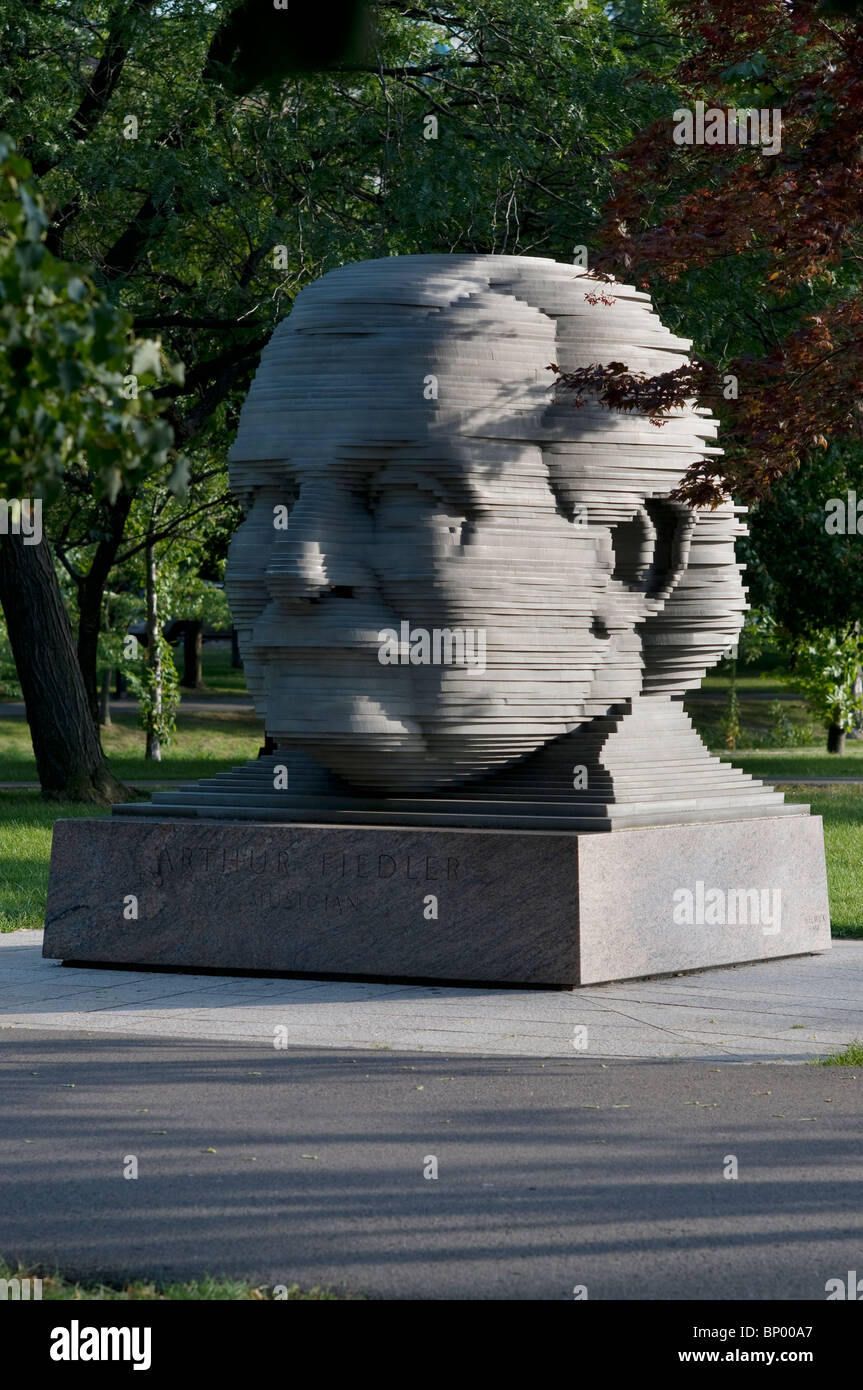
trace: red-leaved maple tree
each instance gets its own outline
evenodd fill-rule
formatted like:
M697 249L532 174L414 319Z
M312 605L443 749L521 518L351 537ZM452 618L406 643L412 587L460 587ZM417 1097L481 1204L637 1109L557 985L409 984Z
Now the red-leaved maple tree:
M695 505L714 505L725 492L752 503L768 495L773 482L793 471L809 451L832 440L863 435L863 6L794 0L683 0L674 8L681 28L694 50L673 76L684 107L701 100L713 108L767 107L781 110L781 149L770 155L757 144L674 144L672 111L643 131L617 156L622 166L615 195L606 206L593 272L617 274L645 288L677 282L685 295L687 277L708 267L733 267L728 294L747 294L755 324L748 348L719 362L696 358L690 366L652 378L628 371L624 363L606 363L558 376L558 384L573 389L576 402L588 392L611 408L638 410L660 420L668 409L695 397L721 415L724 457L706 457L691 466L677 495ZM730 374L737 378L737 399L725 400L721 382Z

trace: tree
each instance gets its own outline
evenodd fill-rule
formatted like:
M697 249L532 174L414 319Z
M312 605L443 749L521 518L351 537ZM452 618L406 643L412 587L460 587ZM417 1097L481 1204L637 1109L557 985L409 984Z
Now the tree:
M858 443L831 443L827 450L815 450L798 470L774 485L769 501L755 508L749 520L749 534L740 545L740 556L746 563L750 603L771 614L792 642L812 640L819 632L847 633L863 614L863 547L856 528L858 518L852 497L849 517L848 493L863 499L863 448ZM837 508L832 501L842 510L834 525Z
M839 636L829 632L822 632L808 640L798 640L794 647L793 680L802 690L810 708L826 727L828 735L827 748L829 753L844 754L846 733L863 710L863 700L858 679L863 659L863 640L857 624Z
M204 6L193 0L70 0L41 7L20 1L0 16L0 55L7 98L3 118L32 161L51 215L45 235L48 253L92 266L92 278L117 307L131 314L137 334L160 334L170 357L190 364L184 380L163 379L152 392L173 432L168 442L188 459L190 518L199 479L225 454L261 348L304 284L335 265L364 257L432 250L524 252L568 258L589 236L611 184L610 152L656 115L665 96L644 77L644 65L663 72L683 50L660 5L632 3L580 11L564 0L486 0L481 6L456 0L431 8L383 0L371 7L376 33L364 49L348 50L329 71L304 72L305 57L282 52L264 74L249 63L245 8L222 0ZM60 560L73 565L78 609L77 647L91 719L99 718L99 626L115 568L122 563L138 477L124 475L102 500L83 502L92 480L81 455L77 521L59 506L47 519ZM97 532L88 549L81 549L82 527Z
M147 544L146 532L135 522L153 501L146 487L121 491L114 503L93 496L86 478L69 479L59 500L52 507L48 522L56 554L72 585L70 608L77 630L77 652L93 716L101 719L100 670L104 671L101 639L105 632L107 596L111 588L126 587L122 576L127 565ZM207 561L203 545L215 539L224 554L239 511L231 494L227 493L224 467L199 449L180 497L170 487L162 487L155 505L158 524L153 543L181 540Z
M688 53L673 75L680 95L617 154L617 186L597 233L596 268L649 284L664 318L674 327L686 323L702 354L702 385L711 380L722 418L725 455L693 463L679 495L696 504L713 504L724 491L751 502L769 495L773 482L792 473L813 449L832 439L860 439L863 422L863 299L859 267L863 226L863 150L859 137L863 98L859 78L863 49L863 18L805 0L683 0L676 12ZM781 110L781 148L768 156L756 143L674 143L675 117L698 99L712 110ZM718 388L727 377L736 383L725 399ZM648 384L641 401L648 412L654 406Z
M7 141L0 141L0 211L5 225L0 242L0 331L7 349L0 365L0 487L7 498L12 490L28 501L34 515L41 518L42 501L58 491L66 474L86 465L97 486L111 499L124 483L166 463L170 433L158 418L149 393L128 401L122 397L123 367L130 360L161 364L157 344L134 341L125 315L104 301L85 277L50 254L44 244L47 220L30 182L30 168ZM6 533L0 545L0 600L23 693L43 796L108 802L125 794L108 769L89 707L48 542L35 534Z
M638 410L661 421L671 410L695 399L721 417L723 454L693 463L676 496L695 505L712 505L727 493L754 507L744 557L749 562L754 602L773 616L786 634L796 672L806 670L811 698L829 727L829 746L839 752L845 722L854 710L859 673L856 637L863 587L857 537L825 530L825 505L859 478L863 421L863 298L860 267L863 244L863 149L859 136L863 99L859 78L863 53L863 16L858 5L772 0L683 0L676 13L688 52L673 76L679 96L618 154L617 185L598 232L597 269L648 284L665 322L694 336L698 353L692 365L654 377L630 372L626 363L600 363L557 378L578 399L589 391L611 409ZM713 125L721 131L729 111L781 111L781 143L772 153L724 137L713 143L676 143L673 127L698 100L723 118Z
M187 564L171 586L171 614L174 621L181 624L183 631L183 672L180 683L186 689L197 690L203 685L202 666L203 631L205 626L215 627L229 633L231 629L231 616L224 590L202 579Z
M192 527L189 504L156 478L138 485L130 511L122 551L111 572L111 589L106 592L103 626L113 629L101 635L99 657L104 687L111 670L121 671L139 700L141 723L147 736L146 756L160 761L162 746L172 738L180 694L170 646L183 626L200 629L205 622L229 629L230 616L222 585L225 562L212 552L233 529L237 509L233 498L222 495L222 474L214 469L212 478L200 483ZM64 556L65 584L72 590L68 604L74 615L76 604L75 574L83 565L81 551L87 549L86 537L79 548L70 548ZM134 634L143 623L140 643ZM195 685L200 684L200 672L195 671Z
M790 659L792 680L802 690L814 714L826 725L829 752L843 753L846 731L859 721L861 656L860 618L863 613L863 551L857 529L856 496L863 498L863 448L855 442L843 441L813 452L795 473L778 481L772 489L770 498L753 509L749 534L741 544L741 557L747 564L750 602L772 618Z
M145 758L160 761L162 744L170 737L175 727L174 718L177 700L176 676L168 647L161 628L161 598L155 541L152 527L147 534L145 550L147 647L145 676L139 687L141 721L146 734Z

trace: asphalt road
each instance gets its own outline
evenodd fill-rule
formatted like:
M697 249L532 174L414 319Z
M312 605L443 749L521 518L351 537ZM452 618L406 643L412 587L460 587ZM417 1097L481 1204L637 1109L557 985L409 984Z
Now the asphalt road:
M590 1299L823 1299L826 1280L863 1267L860 1141L863 1079L856 1069L794 1065L515 1059L303 1049L278 1050L251 1044L191 1043L13 1028L0 1032L0 1251L7 1259L46 1263L74 1276L167 1278L220 1272L268 1284L319 1283L381 1299L572 1299L575 1285L586 1285ZM731 1154L738 1160L738 1179L724 1178ZM132 1155L137 1159L138 1179L122 1177Z

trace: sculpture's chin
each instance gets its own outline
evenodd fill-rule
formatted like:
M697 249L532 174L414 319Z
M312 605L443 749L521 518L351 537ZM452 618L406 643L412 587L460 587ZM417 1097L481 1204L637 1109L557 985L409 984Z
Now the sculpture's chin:
M524 711L501 718L506 695L495 687L478 688L469 703L463 699L454 707L444 700L422 702L406 682L403 689L383 677L379 664L353 664L345 674L340 670L318 675L314 699L303 693L293 672L269 677L258 709L268 724L268 732L279 747L304 751L323 767L357 789L373 789L383 794L402 795L454 788L497 772L574 727L572 722L562 720L558 711L544 709L539 717L525 718ZM289 711L289 720L282 724L267 716L267 711Z
M505 744L498 740L488 739L484 747L467 747L464 739L455 734L448 740L436 740L433 750L421 737L399 741L382 739L372 744L337 745L334 741L277 740L280 746L299 747L335 775L358 789L373 789L385 795L406 795L458 787L494 773L535 751L545 741L541 736Z

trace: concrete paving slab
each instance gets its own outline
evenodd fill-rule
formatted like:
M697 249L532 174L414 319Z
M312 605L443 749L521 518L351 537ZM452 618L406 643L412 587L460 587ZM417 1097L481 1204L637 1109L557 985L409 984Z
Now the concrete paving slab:
M685 976L561 990L478 988L114 970L68 967L41 958L41 931L0 934L0 1028L53 1029L273 1045L276 1027L285 1027L287 1047L422 1051L519 1057L682 1058L763 1061L799 1061L836 1050L863 1034L863 941L839 940L823 955L701 971Z

